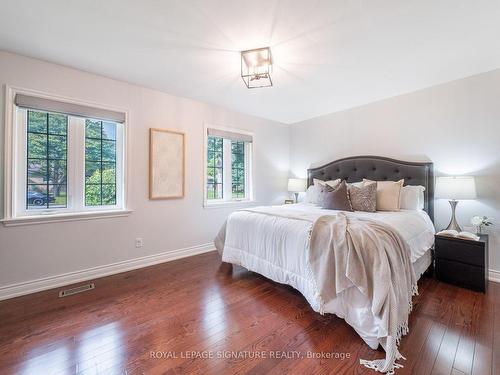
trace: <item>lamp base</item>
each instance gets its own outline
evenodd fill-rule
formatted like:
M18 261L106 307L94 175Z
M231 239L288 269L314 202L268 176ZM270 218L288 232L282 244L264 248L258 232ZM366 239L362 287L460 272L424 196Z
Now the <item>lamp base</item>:
M298 203L298 197L299 193L295 192L294 194L295 198L295 203Z
M450 222L446 230L454 230L461 233L462 229L457 222L455 213L458 202L457 200L450 200L449 202L452 210L452 214Z

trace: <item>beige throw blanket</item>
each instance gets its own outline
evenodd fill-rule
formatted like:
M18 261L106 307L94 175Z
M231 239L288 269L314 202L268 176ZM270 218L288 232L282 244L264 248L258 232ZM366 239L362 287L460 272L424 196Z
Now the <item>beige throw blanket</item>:
M311 277L315 280L321 306L339 293L353 285L370 299L372 312L380 321L378 337L386 352L386 358L372 361L360 360L361 364L380 372L393 374L395 369L403 366L395 362L403 357L398 350L400 337L408 332L408 317L412 307L412 296L417 293L417 282L410 258L410 250L405 242L394 229L380 222L366 219L348 217L341 213L335 216L323 216L315 221L311 233L309 258L311 270Z

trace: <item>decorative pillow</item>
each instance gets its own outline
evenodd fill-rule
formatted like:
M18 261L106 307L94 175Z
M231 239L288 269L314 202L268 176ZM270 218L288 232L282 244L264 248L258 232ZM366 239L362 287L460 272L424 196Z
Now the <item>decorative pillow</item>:
M306 200L308 203L312 203L317 204L318 202L318 197L320 188L319 187L315 185L312 185L308 187L306 193Z
M408 185L401 188L401 203L400 208L410 210L423 210L424 206L424 195L425 187L420 185L414 186Z
M347 211L353 211L349 197L347 186L344 180L336 189L332 190L330 186L323 187L319 194L319 203L321 207L325 209L329 209Z
M378 211L400 211L401 195L401 189L404 183L403 179L396 182L394 181L377 181L376 207ZM363 182L371 182L371 180L364 179Z
M341 179L340 179L325 181L317 179L313 179L314 186L319 186L319 187L327 185L334 189L338 187L338 186L341 182Z
M364 182L362 181L359 182L351 183L346 184L348 185L348 189L350 186L363 187Z
M354 211L376 212L377 195L377 182L370 182L368 183L362 183L360 187L360 183L349 184L348 187L349 197Z

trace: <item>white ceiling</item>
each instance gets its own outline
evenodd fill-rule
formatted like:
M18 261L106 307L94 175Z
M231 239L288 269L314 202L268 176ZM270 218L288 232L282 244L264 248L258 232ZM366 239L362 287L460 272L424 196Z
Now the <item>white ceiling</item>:
M177 95L194 98L243 112L287 123L291 123L356 106L500 67L500 2L496 0L294 0L200 0L105 0L2 0L0 4L0 48L153 88ZM274 87L248 90L241 79L239 50L271 45L274 59Z

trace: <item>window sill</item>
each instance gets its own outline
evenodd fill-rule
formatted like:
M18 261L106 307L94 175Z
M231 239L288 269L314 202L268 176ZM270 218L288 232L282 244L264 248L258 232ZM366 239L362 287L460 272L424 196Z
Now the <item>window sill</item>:
M134 211L130 210L108 210L104 211L92 211L88 212L49 214L27 216L12 218L8 218L0 220L6 227L27 225L38 224L42 224L58 222L76 221L98 219L130 216L129 215Z
M204 208L207 209L228 208L241 208L251 206L255 206L259 203L254 200L247 200L245 201L227 201L209 202L205 202L204 204Z

